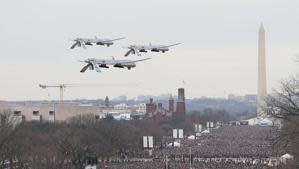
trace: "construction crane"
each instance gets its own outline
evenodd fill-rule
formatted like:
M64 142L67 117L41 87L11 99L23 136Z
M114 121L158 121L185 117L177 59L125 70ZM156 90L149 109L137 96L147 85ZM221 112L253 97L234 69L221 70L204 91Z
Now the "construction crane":
M68 86L66 84L52 85L45 85L39 84L39 88L40 87L44 89L49 88L59 88L60 90L60 101L62 104L63 100L63 95L64 89Z
M64 91L66 87L106 87L104 86L109 87L135 87L139 84L65 84L49 85L45 85L39 84L39 87L43 89L50 88L59 88L60 92L60 102L63 103Z

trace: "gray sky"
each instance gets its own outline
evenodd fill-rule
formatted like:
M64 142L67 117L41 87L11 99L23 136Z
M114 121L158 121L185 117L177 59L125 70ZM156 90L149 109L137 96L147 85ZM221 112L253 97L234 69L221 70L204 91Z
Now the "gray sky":
M186 91L187 97L198 97L202 96L223 97L230 93L241 94L256 93L257 87L257 34L260 23L264 23L266 31L267 49L267 61L268 91L277 86L280 79L295 73L298 69L293 61L295 55L299 53L299 0L153 0L149 1L139 0L49 0L0 0L0 60L0 100L59 99L58 89L43 90L38 87L39 83L53 84L62 83L105 84L115 84L114 86L67 88L65 94L65 99L87 98L92 99L103 98L107 95L113 97L124 94L130 97L143 94L150 94L157 95L165 93L176 93L176 89L182 85L182 80L186 81ZM139 64L131 71L119 69L103 70L103 73L89 72L80 75L79 70L84 66L77 61L90 57L99 58L107 58L112 55L122 60L126 49L121 48L130 44L149 43L165 44L180 42L184 44L173 48L167 54L155 53L148 53L142 57L152 57L153 59ZM78 37L95 37L108 37L115 38L125 36L126 40L119 41L116 45L109 48L97 46L86 50L79 48L72 50L68 48L73 44L68 40ZM116 84L132 84L121 87ZM131 59L139 58L136 56Z

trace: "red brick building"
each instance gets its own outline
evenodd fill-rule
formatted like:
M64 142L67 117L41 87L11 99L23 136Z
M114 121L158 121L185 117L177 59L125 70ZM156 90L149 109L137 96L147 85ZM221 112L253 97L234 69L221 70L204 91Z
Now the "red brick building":
M178 91L178 99L177 103L176 108L175 116L179 118L184 118L186 114L185 98L185 93L184 88L179 88Z
M148 103L146 103L146 115L149 117L151 117L156 110L157 109L157 105L154 103L152 98L150 98L150 102Z

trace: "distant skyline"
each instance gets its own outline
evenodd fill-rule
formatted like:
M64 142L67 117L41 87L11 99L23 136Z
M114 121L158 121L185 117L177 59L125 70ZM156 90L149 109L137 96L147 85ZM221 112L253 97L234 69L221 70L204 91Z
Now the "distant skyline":
M288 0L208 0L201 1L195 0L159 0L147 1L141 0L111 1L91 0L28 0L24 1L10 0L0 1L0 51L1 55L0 70L0 100L59 100L59 89L52 89L42 90L37 84L58 84L62 83L73 84L103 84L103 87L80 87L66 88L65 99L96 99L108 96L112 98L121 95L126 95L130 98L140 95L158 95L168 93L176 94L178 87L184 86L186 90L186 97L191 98L204 96L217 97L223 97L231 93L238 95L251 94L257 94L258 34L259 25L263 23L267 34L266 38L267 44L267 86L269 94L273 88L277 88L280 80L298 72L298 65L294 64L295 56L299 54L299 18L298 1ZM95 72L87 72L83 75L79 71L84 65L77 61L90 57L99 58L108 58L113 55L118 59L123 59L126 51L123 47L132 44L145 44L149 43L168 44L179 42L184 44L175 47L165 54L159 53L149 53L142 56L153 58L146 62L137 64L136 68L130 71L119 69L104 70L99 74ZM99 46L90 47L86 50L80 48L73 50L69 49L72 44L69 40L79 37L95 37L93 36L112 38L123 36L127 38L108 48ZM119 87L118 84L132 84ZM115 84L110 87L104 84ZM139 59L135 55L132 59Z

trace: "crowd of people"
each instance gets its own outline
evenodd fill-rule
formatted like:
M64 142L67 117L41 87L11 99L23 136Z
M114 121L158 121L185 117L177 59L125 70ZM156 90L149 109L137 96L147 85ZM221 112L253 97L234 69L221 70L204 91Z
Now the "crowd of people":
M153 151L152 159L146 159L139 161L132 161L108 163L103 164L100 168L119 169L175 169L190 169L190 167L194 169L250 169L263 169L275 164L270 161L283 154L274 147L273 142L279 134L278 128L273 127L251 126L226 126L216 129L210 129L210 133L202 135L194 140L184 138L186 139L179 140L181 146L177 147L167 146L162 148L158 145Z
M279 152L277 152L272 143L278 135L278 129L274 127L250 126L227 126L217 129L212 129L210 133L202 136L195 140L181 140L180 147L168 147L164 149L155 151L155 157L161 157L167 155L173 158L181 156L187 156L191 153L193 157L210 158L237 158L241 157L246 158L266 158L273 157L279 155Z
M267 167L269 165L260 163L258 164L243 163L227 162L220 162L222 163L216 162L199 162L187 163L177 162L171 161L166 164L165 162L161 161L153 161L149 162L141 162L121 163L117 163L102 165L101 168L112 169L190 169L190 165L192 169L263 169Z

